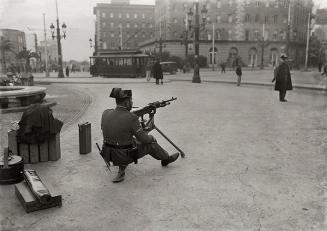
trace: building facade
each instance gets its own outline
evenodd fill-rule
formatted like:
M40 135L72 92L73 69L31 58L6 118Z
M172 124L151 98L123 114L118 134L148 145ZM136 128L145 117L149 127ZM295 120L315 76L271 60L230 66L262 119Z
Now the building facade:
M98 3L94 8L93 12L96 17L95 26L95 53L98 54L102 51L123 50L136 50L139 42L153 38L154 38L154 5L136 5L130 4L128 0L114 0L109 3Z
M240 58L245 66L257 66L261 65L263 59L263 65L274 65L278 63L280 53L286 52L288 46L289 55L296 65L303 65L305 58L305 49L308 18L313 6L312 0L200 0L199 12L204 6L208 11L206 17L206 23L204 27L201 26L200 35L200 55L206 56L208 65L217 65L225 61L229 65L233 65L236 58ZM195 52L192 48L193 39L192 24L188 26L187 13L190 9L194 12L194 4L192 0L176 1L178 0L156 0L155 11L155 38L139 44L141 49L145 51L158 52L160 38L163 45L162 51L169 51L171 55L176 55L184 58L186 53L185 51L187 46L189 55ZM188 45L186 44L186 35L188 35ZM214 38L214 46L211 39ZM181 38L184 42L182 45ZM200 22L202 22L201 15Z
M48 64L48 68L51 70L56 70L57 63L58 59L58 54L57 41L53 40L47 40L46 44L45 41L40 41L38 48L40 55L42 65L42 69L45 70L45 59L46 55L45 50L45 43L47 47Z
M12 65L22 70L24 66L24 60L17 60L16 55L26 47L25 33L22 31L17 30L13 29L0 29L0 37L1 41L8 40L9 40L11 46L10 50L6 50L1 49L0 52L0 61L3 71L6 71L7 68Z

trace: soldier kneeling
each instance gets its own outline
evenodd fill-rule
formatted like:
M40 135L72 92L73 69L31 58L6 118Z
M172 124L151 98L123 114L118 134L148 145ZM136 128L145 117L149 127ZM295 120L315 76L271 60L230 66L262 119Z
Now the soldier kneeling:
M108 161L112 162L115 166L119 166L119 170L117 175L112 182L117 183L123 181L125 176L125 170L128 164L135 162L149 153L154 158L161 161L161 166L166 166L174 161L179 157L179 153L175 153L170 155L160 146L152 135L148 135L146 131L144 131L137 117L134 113L130 112L133 106L132 95L132 90L123 90L120 88L113 88L109 97L115 98L117 107L114 109L108 109L103 112L101 122L101 127L103 134L103 140L102 155Z

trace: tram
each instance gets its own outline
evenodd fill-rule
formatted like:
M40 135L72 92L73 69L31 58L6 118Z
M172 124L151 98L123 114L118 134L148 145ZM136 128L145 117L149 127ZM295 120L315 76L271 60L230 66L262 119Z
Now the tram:
M144 54L140 51L112 51L110 52L104 52L96 56L90 57L90 74L93 76L99 76L112 78L116 78L125 77L130 78L145 77L146 74L145 69L146 64L152 59L148 54Z

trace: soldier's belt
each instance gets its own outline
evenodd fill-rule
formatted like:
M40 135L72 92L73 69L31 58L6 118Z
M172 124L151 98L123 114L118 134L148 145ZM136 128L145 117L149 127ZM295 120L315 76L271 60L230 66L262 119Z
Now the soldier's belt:
M117 149L130 149L134 147L133 144L125 145L118 145L107 143L105 142L104 144L109 147Z

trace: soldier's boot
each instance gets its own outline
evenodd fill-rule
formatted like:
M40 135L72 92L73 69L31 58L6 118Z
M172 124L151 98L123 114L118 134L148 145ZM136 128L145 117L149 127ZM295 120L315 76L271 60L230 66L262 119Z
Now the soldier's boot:
M179 153L175 153L171 155L170 155L168 159L166 160L162 160L161 163L162 166L166 166L171 163L177 160L179 156Z
M125 174L125 172L126 166L119 166L119 170L116 177L111 181L114 183L118 183L124 180Z

